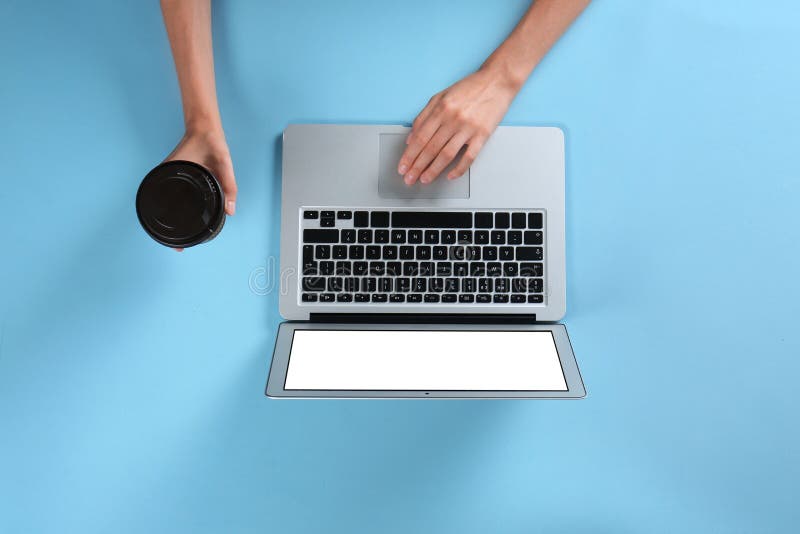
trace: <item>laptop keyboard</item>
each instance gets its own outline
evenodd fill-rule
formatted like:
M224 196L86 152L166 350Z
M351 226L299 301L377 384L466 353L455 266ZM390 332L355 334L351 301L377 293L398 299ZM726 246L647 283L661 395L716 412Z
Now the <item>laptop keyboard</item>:
M428 211L341 209L303 207L301 211L301 253L300 302L308 303L469 304L544 304L544 212L528 210L498 211Z

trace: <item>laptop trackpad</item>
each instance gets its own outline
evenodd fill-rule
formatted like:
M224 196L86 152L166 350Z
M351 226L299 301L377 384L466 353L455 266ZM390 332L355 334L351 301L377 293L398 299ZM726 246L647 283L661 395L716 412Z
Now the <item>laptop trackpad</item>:
M379 181L378 193L381 198L417 198L424 199L443 198L464 199L469 198L470 182L470 169L464 175L454 180L447 180L446 175L455 165L459 158L452 163L431 184L423 184L418 182L411 186L405 184L402 176L397 171L398 162L406 147L405 141L407 134L380 134Z

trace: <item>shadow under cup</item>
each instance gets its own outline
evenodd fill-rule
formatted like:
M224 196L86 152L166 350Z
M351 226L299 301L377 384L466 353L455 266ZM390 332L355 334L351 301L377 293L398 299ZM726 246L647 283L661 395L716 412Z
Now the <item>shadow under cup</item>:
M157 166L146 175L137 191L136 204L137 215L142 226L151 237L160 244L174 248L185 248L209 241L221 231L225 222L224 195L217 180L209 170L197 163L186 161L169 161Z

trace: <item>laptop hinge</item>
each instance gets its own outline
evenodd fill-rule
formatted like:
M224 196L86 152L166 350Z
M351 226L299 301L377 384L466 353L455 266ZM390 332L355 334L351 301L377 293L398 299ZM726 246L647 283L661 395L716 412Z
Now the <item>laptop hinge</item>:
M394 323L417 324L531 324L536 322L536 314L462 314L428 313L415 314L393 313L310 313L311 322L328 323L352 323L379 324Z

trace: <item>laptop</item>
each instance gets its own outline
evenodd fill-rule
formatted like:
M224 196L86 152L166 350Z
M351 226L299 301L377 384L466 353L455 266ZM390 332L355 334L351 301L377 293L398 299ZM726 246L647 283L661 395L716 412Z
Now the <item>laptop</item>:
M565 313L565 151L563 131L554 127L498 127L464 177L448 181L449 167L432 184L406 186L396 169L410 128L395 125L292 124L283 133L279 309L285 321L279 327L265 394L272 398L583 398L586 393L566 329L559 321Z

